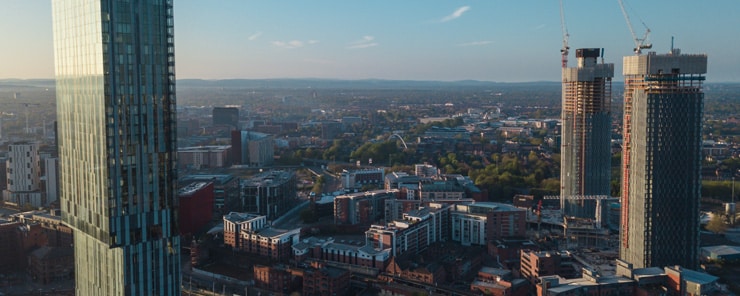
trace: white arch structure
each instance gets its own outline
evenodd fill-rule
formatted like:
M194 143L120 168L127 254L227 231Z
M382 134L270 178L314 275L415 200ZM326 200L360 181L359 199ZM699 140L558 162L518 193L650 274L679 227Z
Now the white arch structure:
M389 136L388 140L392 140L390 139L394 137L394 136L400 140L401 140L402 143L404 147L404 149L408 149L407 145L404 140L399 134L395 133L394 133L390 136Z

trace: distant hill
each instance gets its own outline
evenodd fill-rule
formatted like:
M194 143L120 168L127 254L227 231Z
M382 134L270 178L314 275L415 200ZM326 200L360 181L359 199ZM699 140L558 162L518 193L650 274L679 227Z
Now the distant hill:
M0 88L24 88L33 87L46 88L55 86L55 79L0 79Z
M316 79L239 79L217 80L185 79L177 81L179 87L207 87L230 88L276 89L303 89L307 88L326 89L432 89L467 88L498 88L502 86L527 85L556 85L560 82L537 82L515 83L506 83L470 80L454 81L449 82L445 81L389 80L372 79L358 80Z
M410 89L425 90L448 89L466 89L470 88L483 89L498 89L519 88L523 87L536 89L542 87L549 89L560 85L560 81L540 81L511 83L473 80L445 81L399 80L367 79L362 80L316 79L311 78L299 79L284 78L286 79L230 79L216 80L194 79L183 79L177 80L177 87L182 88L223 88L246 89L369 89ZM55 84L55 79L0 79L0 90L7 90L29 88L53 88ZM710 92L717 89L740 89L740 83L705 83L705 91ZM621 92L624 84L620 81L613 81L612 90L616 92Z

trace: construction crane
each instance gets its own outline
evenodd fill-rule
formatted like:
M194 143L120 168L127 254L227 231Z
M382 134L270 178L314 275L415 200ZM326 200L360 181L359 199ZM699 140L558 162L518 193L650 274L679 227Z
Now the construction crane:
M635 43L635 47L634 50L635 54L640 55L643 49L648 49L652 48L652 44L646 43L649 35L651 31L644 22L640 18L640 21L646 30L642 38L638 38L635 32L628 14L625 7L623 0L618 0L620 7L625 19L631 34Z
M30 134L31 132L31 130L29 126L29 106L40 106L40 104L36 103L20 103L25 106L25 132L26 134Z
M563 0L560 0L560 11L561 25L561 29L563 36L563 46L561 49L561 58L562 68L567 68L568 61L569 47L568 43L569 35L565 21Z

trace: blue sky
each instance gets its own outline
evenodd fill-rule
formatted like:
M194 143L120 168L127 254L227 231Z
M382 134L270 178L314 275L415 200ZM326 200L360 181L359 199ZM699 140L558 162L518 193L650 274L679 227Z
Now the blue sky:
M260 0L175 0L175 26L177 77L213 79L238 78L307 78L443 80L447 81L470 79L506 82L559 80L561 38L559 2L555 0L487 0L467 1L415 0ZM705 53L709 55L708 82L740 81L740 0L653 0L647 1L625 0L637 35L645 31L640 18L651 28L650 40L654 51L665 52L670 48L671 36L675 36L675 44L685 53ZM3 0L0 5L0 78L53 78L53 56L50 0ZM616 0L564 0L567 27L570 34L571 66L575 62L574 49L582 47L605 47L605 62L616 63L616 80L621 80L621 56L631 55L634 43Z

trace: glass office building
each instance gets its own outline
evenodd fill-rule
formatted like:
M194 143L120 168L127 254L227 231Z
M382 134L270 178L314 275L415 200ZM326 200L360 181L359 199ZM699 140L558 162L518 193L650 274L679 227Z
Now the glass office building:
M175 96L174 55L172 0L52 0L60 165L60 197L63 221L74 229L76 295L180 295L180 245L177 224Z

